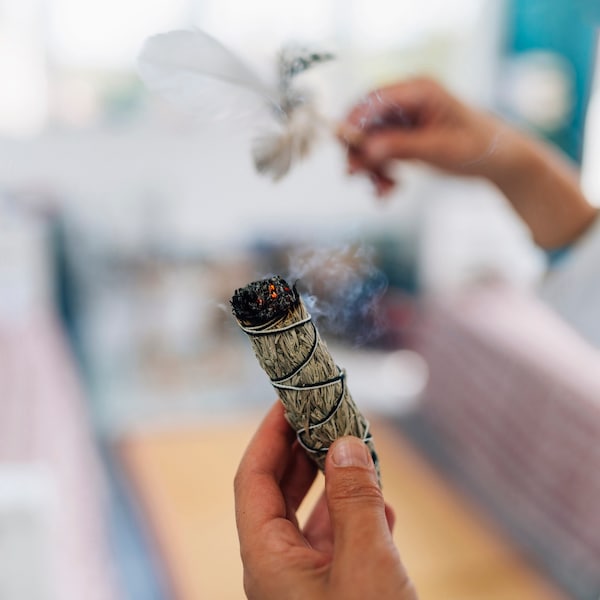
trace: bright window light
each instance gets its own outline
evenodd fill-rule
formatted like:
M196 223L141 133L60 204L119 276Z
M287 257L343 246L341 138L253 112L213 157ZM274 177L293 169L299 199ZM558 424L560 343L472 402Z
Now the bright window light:
M452 2L445 0L397 0L393 2L386 0L363 0L354 2L353 34L360 45L379 47L392 45L401 46L406 42L413 43L415 39L437 32L446 32L459 31L471 25L478 16L484 4L483 0L463 0Z
M0 134L16 137L30 136L38 132L44 124L48 111L47 94L47 85L44 50L41 40L36 0L22 0L18 2L6 2L0 5L0 78L4 83L0 101Z
M588 106L584 135L583 155L582 160L581 179L582 187L586 195L592 204L600 208L600 43L597 48L596 66L593 81L593 89Z
M336 2L319 0L305 0L295 3L288 3L275 0L253 0L249 2L238 0L220 0L202 3L197 24L216 36L222 36L235 45L253 43L254 46L261 41L268 45L278 46L282 42L290 40L312 41L330 38L333 31ZM340 3L339 12L347 9Z
M118 68L129 67L134 63L143 42L147 36L164 30L182 26L185 22L190 4L189 0L174 0L149 2L144 0L49 0L49 40L52 59L61 66L69 66L93 68Z

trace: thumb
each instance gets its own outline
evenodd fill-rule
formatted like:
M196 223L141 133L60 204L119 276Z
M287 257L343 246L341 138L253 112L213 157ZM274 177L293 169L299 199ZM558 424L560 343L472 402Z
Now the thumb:
M352 562L353 556L362 561L365 548L387 547L392 543L383 496L378 483L375 467L367 446L359 438L348 436L336 440L327 454L325 488L332 528L335 555L344 555L344 560Z
M430 162L432 158L432 153L439 141L438 137L431 132L426 132L418 128L408 130L390 129L374 133L366 138L361 148L365 160L369 163L378 165L392 159L408 160L415 159Z

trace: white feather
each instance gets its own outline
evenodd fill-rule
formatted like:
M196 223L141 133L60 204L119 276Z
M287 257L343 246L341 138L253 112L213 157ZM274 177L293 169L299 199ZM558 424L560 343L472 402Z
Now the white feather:
M293 164L308 154L324 124L312 102L310 93L300 94L290 83L292 75L280 75L279 86L269 86L242 60L218 41L200 30L178 30L150 37L144 44L138 60L138 71L142 80L150 90L162 96L174 104L201 119L247 117L251 115L253 126L262 126L262 132L253 139L252 155L257 171L278 180L287 174ZM287 60L292 61L297 56L293 53Z
M295 109L289 117L284 126L261 135L255 138L252 149L253 158L256 169L262 174L269 175L275 182L287 174L294 163L304 158L309 154L318 138L320 131L326 127L323 118L319 116L312 105L308 103Z
M284 128L280 131L267 134L263 134L255 138L252 147L252 154L255 167L258 172L262 174L269 175L275 182L287 174L292 164L294 145L289 128Z
M179 30L152 36L145 42L138 60L138 73L148 89L160 95L179 107L198 116L211 119L217 116L238 116L260 110L268 106L278 107L277 92L265 83L256 73L231 51L209 35L199 30Z

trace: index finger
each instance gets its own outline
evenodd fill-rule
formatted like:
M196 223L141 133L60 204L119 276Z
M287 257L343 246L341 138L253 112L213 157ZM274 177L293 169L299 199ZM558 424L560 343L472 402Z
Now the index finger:
M285 500L280 484L292 456L292 443L296 436L285 419L282 404L278 401L267 414L248 446L242 459L234 481L237 526L241 544L252 538L264 524L278 518L285 518L287 509Z

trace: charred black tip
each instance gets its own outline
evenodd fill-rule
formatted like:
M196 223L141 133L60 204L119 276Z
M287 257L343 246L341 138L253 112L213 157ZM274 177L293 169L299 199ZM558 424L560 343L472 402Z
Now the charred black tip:
M290 286L281 276L274 276L269 278L252 282L246 286L235 291L230 301L234 315L244 326L258 326L285 315L296 306L299 300L299 295L295 286Z

